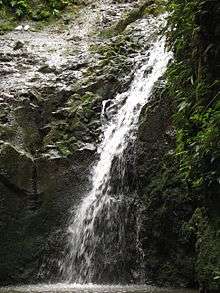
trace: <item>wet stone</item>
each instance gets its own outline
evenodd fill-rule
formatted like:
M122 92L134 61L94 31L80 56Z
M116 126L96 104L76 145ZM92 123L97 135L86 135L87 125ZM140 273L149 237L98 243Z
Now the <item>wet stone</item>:
M17 41L13 49L16 50L22 49L24 47L24 43L20 41Z
M50 66L47 64L46 64L42 66L37 70L40 72L45 74L52 73L57 73L57 70L55 66Z

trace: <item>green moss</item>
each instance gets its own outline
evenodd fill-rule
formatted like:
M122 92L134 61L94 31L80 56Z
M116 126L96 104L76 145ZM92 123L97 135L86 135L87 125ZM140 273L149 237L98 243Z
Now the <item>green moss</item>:
M95 112L93 108L93 103L99 98L93 92L87 92L82 95L76 94L72 95L67 102L65 106L57 111L53 120L48 127L50 127L50 131L45 137L43 143L45 150L47 151L52 148L57 150L61 156L67 157L74 153L76 149L78 149L80 145L85 142L94 142L94 139L97 139L97 128L100 125L95 125L95 129L93 125L91 125L91 121L97 120L99 114Z
M164 2L162 1L154 1L157 2L153 5L145 8L144 13L144 15L150 15L157 16L166 12L166 7ZM157 3L158 2L160 3Z
M116 82L119 75L120 77L128 75L130 71L130 64L127 58L129 54L137 52L141 49L140 45L133 41L131 35L126 34L116 36L111 42L102 43L104 45L93 45L89 48L93 54L100 54L99 61L95 66L88 68L84 75L84 76L89 77L91 81L92 79L97 80L97 76L105 77L110 79L112 77Z
M65 142L58 142L57 144L59 152L60 152L62 156L67 157L72 154L72 151L70 150Z

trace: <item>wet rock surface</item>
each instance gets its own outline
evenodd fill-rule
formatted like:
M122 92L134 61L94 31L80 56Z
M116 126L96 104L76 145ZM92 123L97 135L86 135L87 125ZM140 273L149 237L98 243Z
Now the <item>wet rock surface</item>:
M0 284L7 284L45 281L51 277L38 274L45 255L56 257L62 253L62 239L60 231L66 224L70 207L77 204L89 187L89 173L95 158L96 148L100 135L102 100L111 99L118 93L126 89L132 78L135 64L142 61L140 56L148 47L153 37L144 33L149 22L147 18L132 23L119 35L106 36L106 30L137 5L137 1L122 2L106 1L86 5L77 15L61 23L51 25L40 31L34 31L32 24L23 23L23 27L29 25L28 29L15 30L0 37L0 175L0 232L2 236L0 246ZM58 270L55 263L50 274Z
M135 155L136 175L138 183L137 209L139 209L140 217L140 241L143 252L143 263L146 281L161 286L167 286L194 287L194 248L193 239L187 238L184 234L184 225L190 217L193 211L193 206L187 191L187 187L176 177L177 171L177 167L172 157L175 150L175 141L176 134L172 119L174 103L173 98L169 97L164 90L164 83L162 81L157 84L149 102L143 109L141 115L137 141L135 147Z

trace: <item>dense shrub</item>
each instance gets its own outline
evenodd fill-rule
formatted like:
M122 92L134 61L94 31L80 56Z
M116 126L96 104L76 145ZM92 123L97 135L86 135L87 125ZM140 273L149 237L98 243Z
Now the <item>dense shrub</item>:
M45 1L47 0L38 1L37 3L31 0L0 0L0 6L1 8L5 8L9 10L19 18L27 16L32 17L37 20L42 18L46 18L52 15L57 15L69 4L75 2L72 0L51 0Z
M176 155L180 158L181 170L184 179L187 180L191 187L204 189L219 186L220 180L220 135L219 131L220 121L220 104L219 100L220 94L216 89L220 87L220 81L210 73L214 70L204 61L207 60L206 55L210 43L206 44L202 38L201 23L198 22L198 16L203 10L204 2L196 0L187 0L189 1L171 0L169 6L171 13L169 20L171 31L169 35L169 40L175 53L175 61L170 67L168 71L168 86L170 94L176 97L176 109L175 122L177 129L177 151Z
M175 105L174 123L176 128L176 151L175 155L179 162L179 173L182 179L187 185L197 207L189 225L189 231L193 230L197 237L197 253L196 272L201 287L215 289L219 288L220 248L220 219L219 214L220 200L219 196L220 182L220 101L220 83L218 70L220 63L219 49L220 41L216 35L220 22L217 11L220 7L219 2L214 0L207 1L191 0L170 0L168 6L169 13L168 22L168 45L173 48L175 58L167 72L167 89L170 96L174 97Z

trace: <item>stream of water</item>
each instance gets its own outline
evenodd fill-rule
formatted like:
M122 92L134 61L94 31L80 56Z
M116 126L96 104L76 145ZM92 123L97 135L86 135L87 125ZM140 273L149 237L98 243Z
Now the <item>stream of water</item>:
M117 242L121 244L116 247L123 247L123 231L124 223L116 221L118 215L120 204L123 200L123 180L125 171L123 162L124 158L123 154L130 142L135 140L136 131L138 126L139 116L142 108L147 102L152 92L153 87L158 80L164 73L172 54L165 50L165 39L163 38L154 43L146 54L145 59L147 60L136 72L132 82L128 91L117 95L113 101L105 101L103 104L103 135L101 143L98 149L99 159L97 163L94 167L91 174L92 188L90 192L85 196L77 210L73 215L68 229L71 236L69 253L66 256L64 261L61 265L61 271L66 282L71 282L88 283L94 281L97 268L97 251L100 253L108 251L107 245L113 245L114 239L111 234L118 234ZM118 187L116 192L111 183L112 173L112 168L117 159L117 183ZM102 271L105 270L105 264L103 264Z

